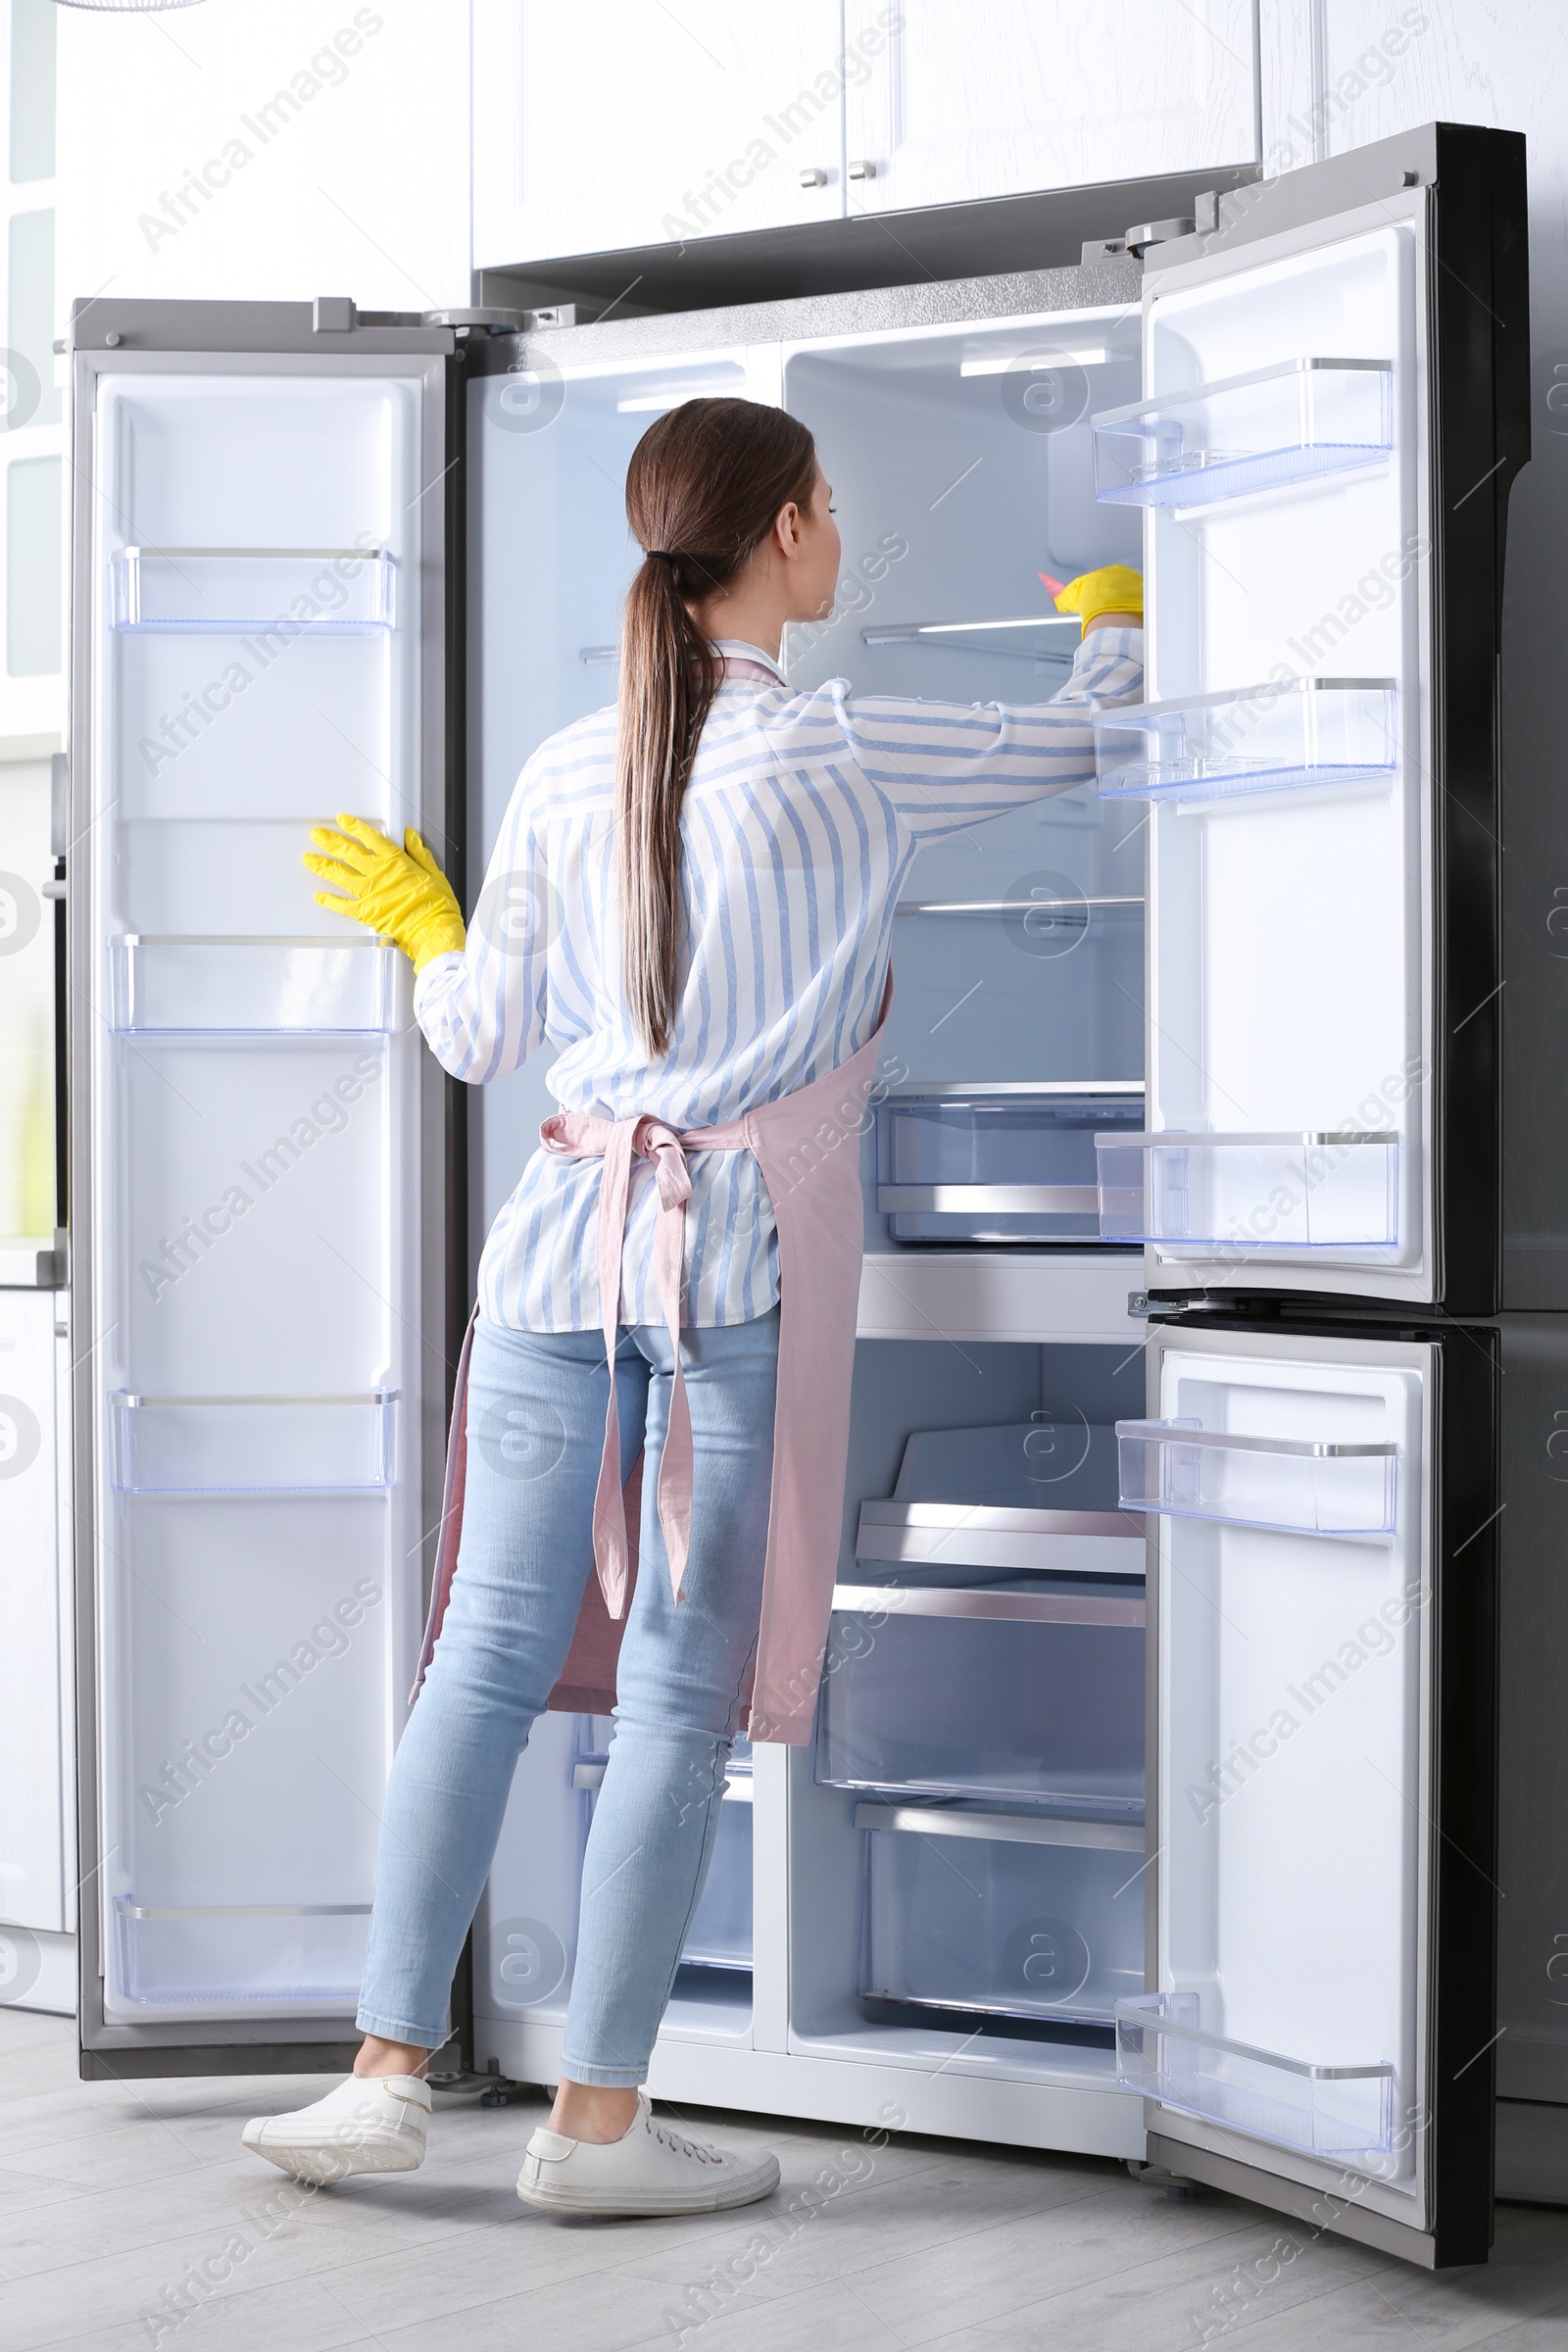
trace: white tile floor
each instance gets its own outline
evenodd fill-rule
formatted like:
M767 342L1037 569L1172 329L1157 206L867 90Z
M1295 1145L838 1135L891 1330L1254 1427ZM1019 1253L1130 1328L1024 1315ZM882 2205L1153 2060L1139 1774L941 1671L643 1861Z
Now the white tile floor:
M7 2352L70 2345L77 2352L323 2352L368 2345L403 2352L620 2352L680 2345L687 2352L1179 2352L1225 2334L1247 2352L1568 2352L1568 2213L1502 2207L1492 2265L1434 2278L1217 2195L1182 2202L1137 2185L1118 2164L906 2138L873 2150L858 2135L787 2123L694 2117L701 2133L777 2150L785 2178L779 2197L735 2215L675 2222L561 2223L521 2207L512 2185L541 2105L439 2107L426 2167L416 2176L303 2192L242 2151L236 2134L245 2116L320 2095L320 2079L80 2084L69 2022L0 2009L0 2347ZM205 2267L222 2277L204 2293L188 2283Z

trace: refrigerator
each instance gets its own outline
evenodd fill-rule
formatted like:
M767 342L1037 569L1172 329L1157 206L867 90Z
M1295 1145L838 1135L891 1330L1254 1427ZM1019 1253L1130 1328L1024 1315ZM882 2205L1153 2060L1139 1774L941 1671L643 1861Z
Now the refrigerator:
M486 860L518 767L550 732L612 699L628 456L652 416L701 393L783 403L815 432L845 540L836 612L786 642L791 682L961 700L1043 701L1065 679L1076 639L1048 583L1118 560L1147 573L1147 699L1097 713L1095 780L922 851L891 923L898 991L862 1153L867 1236L841 1559L813 1741L736 1751L715 1860L649 2076L656 2097L1098 2154L1219 2186L1426 2266L1483 2260L1490 2240L1497 2057L1498 1555L1508 1446L1531 1446L1507 1368L1533 1348L1538 1410L1560 1359L1549 1230L1504 1281L1502 834L1536 823L1530 778L1499 779L1496 673L1506 497L1528 451L1523 141L1441 124L1231 194L1083 267L587 324L497 312L367 316L349 304L86 304L76 312L72 921L83 1868L82 2068L122 2074L342 2066L370 1897L378 1796L402 1720L439 1508L444 1413L477 1250L550 1105L537 1065L464 1099L421 1053L402 960L315 905L296 864L307 823L340 808L425 832L490 939L541 918ZM573 1963L581 1851L613 1725L566 1710L542 1717L519 1767L453 2017L464 2057L505 2081L554 2082ZM1553 1739L1540 1694L1519 1706L1542 1749L1503 1760L1516 1849ZM1561 1647L1539 1570L1519 1672ZM1509 1120L1513 1201L1536 1165L1528 1116Z

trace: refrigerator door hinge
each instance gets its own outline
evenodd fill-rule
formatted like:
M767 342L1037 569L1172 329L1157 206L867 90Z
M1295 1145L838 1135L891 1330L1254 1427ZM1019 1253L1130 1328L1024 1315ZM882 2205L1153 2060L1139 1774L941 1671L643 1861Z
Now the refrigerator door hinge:
M1136 1289L1129 1292L1127 1299L1127 1310L1129 1317L1147 1319L1152 1311L1149 1294L1146 1290Z
M318 296L313 302L313 331L318 334L352 332L358 323L357 306L353 298Z

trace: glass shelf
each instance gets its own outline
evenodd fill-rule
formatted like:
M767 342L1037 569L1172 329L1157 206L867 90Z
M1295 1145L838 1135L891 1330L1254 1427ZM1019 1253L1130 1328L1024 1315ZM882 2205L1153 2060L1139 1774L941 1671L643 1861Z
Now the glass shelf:
M992 655L1030 662L1072 662L1081 637L1081 622L1076 614L1046 613L996 619L892 624L861 628L861 642L868 648L916 644L930 651Z
M329 941L283 937L157 936L132 934L111 942L113 1026L120 1032L388 1033L395 1025L395 972L399 952L377 940Z
M365 635L391 629L395 606L392 557L381 547L317 548L146 548L132 545L110 559L110 624L115 629L133 633L222 634L275 633L285 640L302 635Z
M1099 1244L1102 1237L1095 1158L1096 1131L1120 1118L1139 1131L1145 1114L1141 1095L1106 1095L1087 1090L1005 1095L903 1095L889 1098L876 1108L878 1170L876 1208L890 1219L890 1238L899 1243L933 1241Z
M1117 1421L1121 1509L1305 1534L1364 1538L1392 1537L1396 1527L1398 1445L1303 1441L1204 1430L1197 1419Z
M1159 1993L1116 2000L1117 2081L1124 2087L1194 2117L1211 2120L1253 2136L1316 2155L1363 2159L1386 2157L1393 2147L1395 2068L1392 2062L1350 2066L1308 2063L1201 2030L1198 1994Z
M1093 712L1099 796L1106 800L1205 801L1311 788L1393 782L1397 760L1396 680L1307 677Z
M859 1985L862 1997L984 2015L1110 2024L1117 2001L1143 1981L1142 1829L1126 1824L1111 1844L1100 1824L1021 1822L1015 1817L860 1804L854 1817L865 1836L865 1919ZM966 1840L959 1852L950 1842L956 1834Z
M1096 499L1107 504L1192 508L1384 462L1394 446L1393 363L1362 359L1302 358L1107 411L1093 418Z
M270 1494L382 1491L391 1486L395 1474L397 1392L376 1392L361 1396L280 1397L145 1397L122 1392L112 1396L112 1483L117 1492L135 1494Z
M1108 1131L1096 1135L1102 1239L1195 1245L1225 1250L1389 1250L1396 1245L1398 1230L1398 1137L1393 1131L1285 1132L1266 1134L1189 1133L1169 1130L1132 1135Z

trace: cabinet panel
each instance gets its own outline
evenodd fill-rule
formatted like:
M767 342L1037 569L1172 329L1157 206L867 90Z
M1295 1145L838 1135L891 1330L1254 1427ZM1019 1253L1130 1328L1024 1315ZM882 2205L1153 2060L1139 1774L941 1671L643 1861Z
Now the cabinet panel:
M794 0L787 10L738 12L715 0L683 0L678 17L653 0L583 0L567 11L548 0L474 0L474 262L480 268L828 220L843 212L841 12L838 0ZM802 172L823 175L803 188Z
M1253 32L1247 0L1204 0L1173 11L1156 0L1108 0L1089 11L1060 0L971 0L959 11L944 0L905 0L893 11L877 0L847 0L845 27L848 210L881 212L1249 162L1255 158Z

